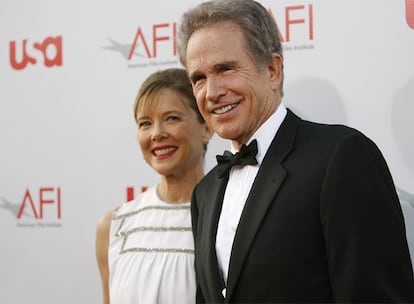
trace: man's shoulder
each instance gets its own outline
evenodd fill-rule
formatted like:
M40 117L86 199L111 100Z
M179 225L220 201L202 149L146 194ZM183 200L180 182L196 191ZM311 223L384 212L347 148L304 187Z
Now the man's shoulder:
M217 169L217 165L216 165L205 174L205 175L200 181L197 185L196 188L201 188L209 187L213 184L216 184L219 177L218 176Z
M321 132L329 134L330 133L349 135L354 134L362 134L360 131L350 126L346 125L342 123L327 123L306 118L299 115L290 109L288 108L286 123L292 123L290 122L295 121L300 124L298 125L302 128L308 129L315 132Z

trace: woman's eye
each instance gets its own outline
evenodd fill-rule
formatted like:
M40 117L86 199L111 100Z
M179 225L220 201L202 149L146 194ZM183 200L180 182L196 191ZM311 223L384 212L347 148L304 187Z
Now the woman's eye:
M181 119L177 116L170 116L169 115L168 120L177 121Z
M138 127L141 128L146 127L151 125L149 121L142 121L138 123Z

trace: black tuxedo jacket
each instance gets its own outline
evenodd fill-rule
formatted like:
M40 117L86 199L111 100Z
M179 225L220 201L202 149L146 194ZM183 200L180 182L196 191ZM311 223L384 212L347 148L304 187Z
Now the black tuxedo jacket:
M195 243L197 288L197 303L268 303L305 302L310 303L333 302L400 302L414 302L414 286L413 271L407 244L403 214L390 172L382 155L375 144L361 133L348 127L317 124L302 120L289 110L263 160L243 210L234 240L230 261L227 287L224 283L218 265L215 248L216 232L228 176L219 179L216 168L212 169L195 188L192 199L192 220ZM226 287L226 299L221 293Z

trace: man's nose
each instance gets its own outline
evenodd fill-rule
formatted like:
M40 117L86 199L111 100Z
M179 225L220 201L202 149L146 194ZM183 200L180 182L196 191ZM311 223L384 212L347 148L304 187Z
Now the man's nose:
M217 102L221 96L225 94L225 91L222 84L222 80L218 77L210 77L207 79L206 92L206 96L207 100L214 102Z

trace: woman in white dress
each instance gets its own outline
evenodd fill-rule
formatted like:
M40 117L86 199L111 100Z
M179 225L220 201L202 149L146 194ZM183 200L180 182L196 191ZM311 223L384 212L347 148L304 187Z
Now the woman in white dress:
M133 201L124 203L102 216L98 223L96 237L96 252L103 288L103 302L112 304L195 303L194 248L190 215L190 201L193 188L204 175L204 154L212 133L199 112L192 91L191 84L184 69L171 68L151 74L143 83L137 95L134 106L134 113L137 124L138 140L144 159L161 177L159 183L140 194Z

